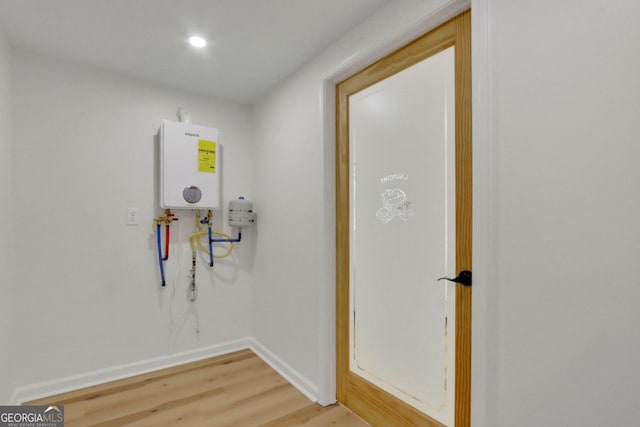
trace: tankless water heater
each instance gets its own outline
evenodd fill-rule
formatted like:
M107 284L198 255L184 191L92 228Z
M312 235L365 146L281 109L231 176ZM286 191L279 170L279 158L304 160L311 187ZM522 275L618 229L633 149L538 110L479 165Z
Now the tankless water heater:
M220 205L220 154L219 133L218 129L199 126L188 123L163 120L160 131L160 204L163 209L217 209Z

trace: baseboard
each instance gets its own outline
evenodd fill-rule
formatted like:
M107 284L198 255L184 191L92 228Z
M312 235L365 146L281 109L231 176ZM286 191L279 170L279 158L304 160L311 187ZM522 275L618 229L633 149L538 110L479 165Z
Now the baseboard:
M75 375L17 388L12 395L8 404L17 406L23 402L63 393L150 372L213 357L240 350L249 348L264 361L313 402L317 402L318 392L318 387L252 337L241 339L166 356L162 356L132 363Z
M17 388L12 395L9 404L18 405L24 402L96 385L158 370L217 356L251 347L254 342L250 337L241 339L165 356L158 357L132 363L80 374Z
M290 383L313 402L317 402L318 390L317 386L285 362L270 351L263 345L253 338L249 338L249 348Z

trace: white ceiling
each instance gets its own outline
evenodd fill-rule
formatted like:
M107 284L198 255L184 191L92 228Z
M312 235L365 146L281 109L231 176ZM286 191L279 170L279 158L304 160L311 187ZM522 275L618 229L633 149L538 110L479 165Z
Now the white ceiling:
M187 90L248 103L254 101L390 0L0 0L0 27L13 46L87 64ZM196 33L208 39L209 44L204 50L196 50L187 45L186 38Z

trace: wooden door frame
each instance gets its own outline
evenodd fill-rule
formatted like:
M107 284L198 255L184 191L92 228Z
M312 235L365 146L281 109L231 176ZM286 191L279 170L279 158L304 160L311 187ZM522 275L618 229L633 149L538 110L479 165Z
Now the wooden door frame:
M471 12L467 10L415 40L336 85L336 347L337 399L375 425L424 425L424 415L416 409L393 396L390 403L376 399L377 411L371 411L368 405L363 403L362 397L369 396L380 397L383 390L365 380L363 385L353 385L354 374L349 371L349 247L350 229L348 111L348 100L349 96L449 47L455 46L455 78L456 82L455 101L456 205L456 271L472 270L472 179L471 72ZM471 407L471 309L472 293L471 288L457 284L456 288L455 375L455 427L469 427ZM425 425L442 426L439 422L432 420Z

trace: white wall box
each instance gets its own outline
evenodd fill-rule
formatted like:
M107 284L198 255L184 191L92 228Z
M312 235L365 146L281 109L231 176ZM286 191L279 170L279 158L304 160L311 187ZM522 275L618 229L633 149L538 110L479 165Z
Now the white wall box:
M160 204L162 208L183 209L217 209L220 205L220 159L218 155L220 150L218 129L198 126L187 123L163 120L160 132Z

